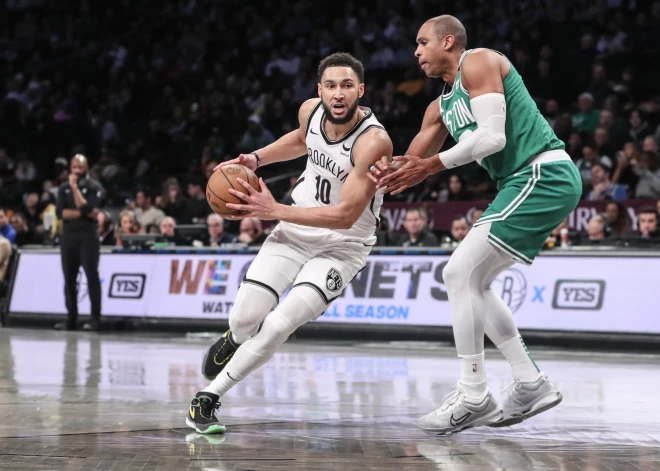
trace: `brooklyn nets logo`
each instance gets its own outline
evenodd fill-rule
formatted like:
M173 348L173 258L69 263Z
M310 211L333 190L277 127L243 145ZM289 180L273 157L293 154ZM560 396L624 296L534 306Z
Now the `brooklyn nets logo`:
M514 314L521 306L525 300L527 292L527 286L526 279L520 270L513 268L509 268L500 274L492 283L492 288L502 299L509 307Z
M336 291L342 288L343 282L340 273L335 269L333 268L329 270L326 279L326 286L329 291Z

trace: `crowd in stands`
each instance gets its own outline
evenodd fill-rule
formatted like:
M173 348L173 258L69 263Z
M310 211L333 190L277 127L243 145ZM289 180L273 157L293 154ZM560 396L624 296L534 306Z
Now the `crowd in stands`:
M619 201L632 198L660 200L660 85L660 2L640 0L472 1L368 0L342 3L331 9L321 2L270 0L259 2L231 0L138 0L117 2L12 0L0 4L0 215L0 235L18 245L56 242L60 224L54 212L58 185L67 180L69 158L80 151L90 159L90 176L103 183L106 209L99 214L99 231L104 244L118 246L123 234L162 233L175 239L177 225L207 224L208 237L199 242L208 245L236 242L259 244L267 232L258 221L229 222L211 214L204 195L205 182L216 164L263 146L296 127L298 106L316 93L318 60L341 49L361 58L366 68L366 92L361 104L372 108L393 139L396 154L403 154L418 129L425 107L439 95L443 82L425 78L414 57L416 31L425 20L444 12L454 14L467 25L469 47L488 47L504 52L521 74L534 100L576 163L582 175L585 201L611 200L603 214L593 218L585 234L570 234L573 244L633 236L658 238L657 215L650 208L638 214L636 231ZM497 189L482 168L472 165L438 175L390 200L417 203L489 200ZM427 213L410 210L404 224L407 235L391 234L384 221L378 233L380 245L426 246L459 243L471 227L469 218L457 218L445 235L430 232ZM287 202L304 158L258 170L280 201Z

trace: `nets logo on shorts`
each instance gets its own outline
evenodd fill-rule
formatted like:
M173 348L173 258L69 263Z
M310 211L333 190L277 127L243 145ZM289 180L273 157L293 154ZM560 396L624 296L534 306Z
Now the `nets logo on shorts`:
M333 268L329 270L326 279L326 286L329 291L336 291L342 288L343 282L340 273L335 269Z

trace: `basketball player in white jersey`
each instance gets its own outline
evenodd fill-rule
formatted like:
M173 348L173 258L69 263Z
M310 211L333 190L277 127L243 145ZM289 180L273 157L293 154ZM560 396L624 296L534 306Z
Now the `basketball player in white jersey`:
M307 167L299 179L292 194L294 206L278 204L260 178L261 191L257 192L244 182L242 192L230 190L246 203L227 207L244 211L238 218L254 217L281 221L265 242L242 282L229 318L230 329L207 352L202 368L203 375L212 382L191 401L186 424L200 433L222 433L226 429L215 416L221 397L231 388L270 359L278 348L300 326L319 317L365 265L366 258L376 240L375 234L383 194L367 176L368 168L383 156L392 157L392 144L388 135L369 109L359 107L358 102L364 93L363 64L347 53L338 53L327 57L319 65L318 99L307 100L299 110L300 127L267 146L220 165L238 163L255 170L262 165L308 156ZM290 287L287 297L280 303L279 298Z

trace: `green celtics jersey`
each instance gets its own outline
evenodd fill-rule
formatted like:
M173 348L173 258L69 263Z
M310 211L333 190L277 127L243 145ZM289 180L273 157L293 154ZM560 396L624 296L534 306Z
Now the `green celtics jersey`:
M520 75L511 63L509 73L503 81L506 106L506 122L505 126L506 144L503 150L478 161L494 180L498 181L515 173L525 166L529 159L542 152L565 148L564 143L556 137L555 133L541 114L526 88ZM466 131L475 131L477 126L471 110L469 93L462 85L460 68L463 60L470 50L464 52L459 61L459 67L453 87L445 93L446 85L440 98L440 109L443 121L456 143Z

